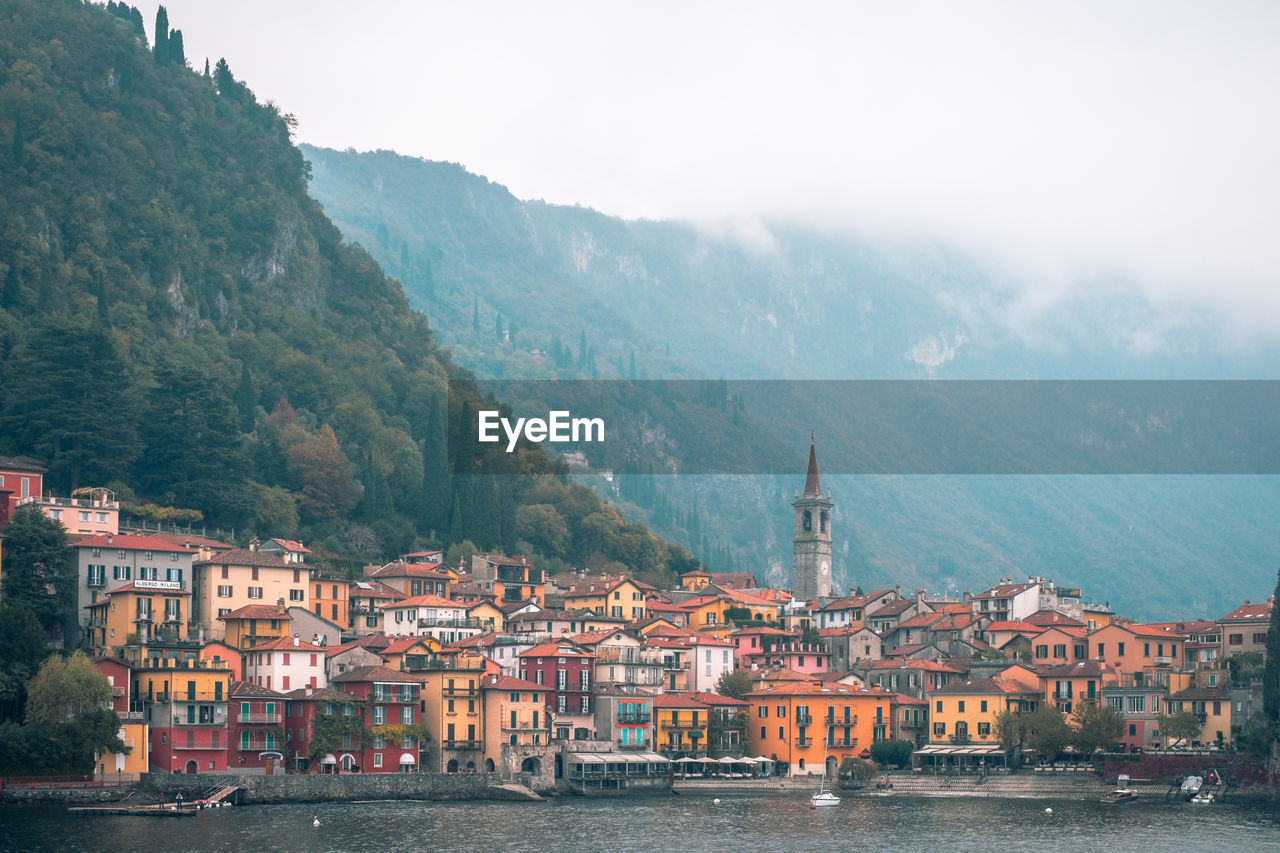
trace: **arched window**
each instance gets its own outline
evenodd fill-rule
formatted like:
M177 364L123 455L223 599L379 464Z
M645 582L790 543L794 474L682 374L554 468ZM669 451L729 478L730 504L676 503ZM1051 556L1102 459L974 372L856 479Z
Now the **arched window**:
M823 533L827 533L828 521L828 512L824 510L820 514L820 525L819 530Z
M812 531L812 512L806 509L802 514L802 531L807 533Z

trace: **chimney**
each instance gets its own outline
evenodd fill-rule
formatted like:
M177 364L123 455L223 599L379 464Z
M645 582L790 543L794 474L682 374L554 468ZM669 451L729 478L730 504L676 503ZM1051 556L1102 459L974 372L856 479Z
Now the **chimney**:
M107 544L112 546L113 542L113 536L110 532L107 535Z
M293 645L296 647L300 646L300 639L299 635L295 633L293 636Z

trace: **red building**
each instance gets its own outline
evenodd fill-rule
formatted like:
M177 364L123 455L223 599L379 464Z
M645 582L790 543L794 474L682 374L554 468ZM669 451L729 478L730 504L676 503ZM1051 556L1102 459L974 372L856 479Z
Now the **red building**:
M545 697L547 712L551 716L555 740L592 739L595 726L592 678L596 657L572 643L563 641L558 643L545 643L534 647L519 655L519 678L547 688Z
M286 757L285 750L284 718L288 697L284 694L245 681L232 684L229 708L229 725L228 768L233 771L249 768L262 768L268 775L284 772Z
M371 734L368 740L358 733L345 735L340 750L334 757L343 772L384 773L403 772L417 772L421 745L416 735L403 733L408 725L417 728L422 724L419 714L420 681L406 674L378 665L358 668L331 678L332 689L346 697L371 703L372 718L366 721L366 727ZM352 714L365 714L366 708L354 708Z
M44 468L34 459L27 457L0 457L0 525L7 523L12 517L14 511L24 498L39 497L42 493Z

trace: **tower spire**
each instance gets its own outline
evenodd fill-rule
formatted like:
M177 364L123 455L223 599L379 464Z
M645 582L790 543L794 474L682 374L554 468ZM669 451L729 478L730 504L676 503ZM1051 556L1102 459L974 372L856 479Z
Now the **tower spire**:
M805 484L803 492L806 495L820 495L821 493L818 468L816 458L816 449L813 437L811 433L811 444Z

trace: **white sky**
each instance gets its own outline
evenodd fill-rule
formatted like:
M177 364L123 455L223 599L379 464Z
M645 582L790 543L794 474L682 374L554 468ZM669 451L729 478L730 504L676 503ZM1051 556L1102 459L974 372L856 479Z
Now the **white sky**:
M389 149L430 159L456 161L525 197L586 206L626 217L681 218L747 229L760 219L789 218L891 238L937 240L971 253L1037 290L1055 293L1101 273L1127 276L1164 304L1211 305L1253 327L1280 332L1280 5L1263 2L770 2L461 2L170 0L169 25L182 29L191 65L225 56L237 78L299 119L299 140L334 148ZM151 32L156 3L139 5Z

